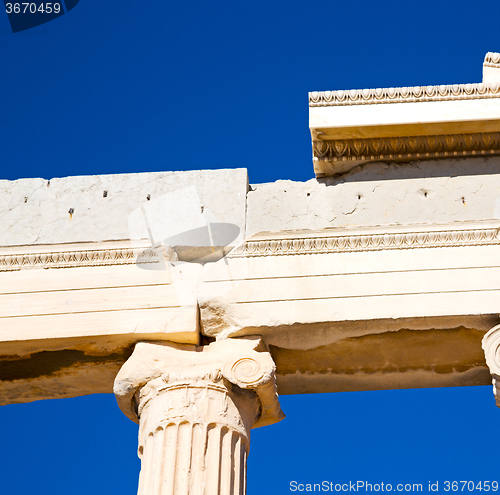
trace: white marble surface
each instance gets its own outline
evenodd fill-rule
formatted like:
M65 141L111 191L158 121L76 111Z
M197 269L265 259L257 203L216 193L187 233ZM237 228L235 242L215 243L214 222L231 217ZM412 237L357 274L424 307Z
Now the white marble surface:
M322 229L332 227L421 224L500 219L500 157L477 158L418 161L403 164L389 163L374 163L361 166L338 178L313 180L302 182L282 180L271 183L255 185L248 194L246 237L262 232L277 232L285 230L310 229Z
M162 236L175 235L200 226L200 221L232 225L237 240L242 240L245 220L245 203L247 188L247 173L244 168L179 172L166 172L70 177L47 180L39 178L0 182L0 246L25 245L129 239L134 235L144 233L143 224L137 229L131 228L130 221L139 216L153 222L152 229L155 242L164 240ZM201 211L190 211L185 207L188 195L184 195L183 190L195 195ZM203 245L206 237L195 232L187 241L196 246Z

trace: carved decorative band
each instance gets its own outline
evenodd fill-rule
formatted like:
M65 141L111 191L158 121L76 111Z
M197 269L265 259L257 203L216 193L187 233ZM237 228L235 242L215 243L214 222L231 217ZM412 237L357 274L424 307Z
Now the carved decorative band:
M90 266L113 265L144 263L156 263L160 261L159 255L153 249L147 249L139 251L131 248L123 248L121 249L109 249L76 251L30 254L20 254L4 255L0 256L0 271L14 271L26 268L66 268Z
M417 232L350 235L329 236L310 238L294 238L270 240L249 240L236 248L227 256L231 258L244 257L319 254L325 254L350 252L388 250L393 249L408 249L492 245L500 245L500 229L494 228L487 229L461 230L453 230L430 232Z
M136 394L135 400L139 418L142 411L150 401L156 398L162 393L178 389L196 389L215 390L227 395L227 389L223 383L223 377L220 370L215 369L198 378L198 375L193 376L187 373L182 377L174 374L165 373L160 377L150 381L141 388L138 395Z
M496 68L500 67L500 53L488 52L485 57L484 61L483 66Z
M383 88L356 90L345 90L314 92L309 93L309 106L311 107L389 103L463 100L500 97L500 83L475 83L473 84L464 84L408 87L394 88Z
M490 132L488 133L481 133L427 136L398 137L382 138L313 141L314 156L320 160L331 161L344 161L365 159L370 160L387 160L402 159L435 158L447 156L473 156L500 153L500 132Z

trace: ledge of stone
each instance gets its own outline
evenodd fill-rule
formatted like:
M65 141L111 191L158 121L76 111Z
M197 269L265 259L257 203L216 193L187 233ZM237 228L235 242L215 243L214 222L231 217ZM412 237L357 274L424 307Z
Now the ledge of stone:
M355 90L313 92L309 94L310 124L312 138L314 167L317 178L321 177L343 174L357 165L372 161L406 161L433 158L466 157L500 154L500 135L498 131L500 120L500 55L490 52L485 57L482 83Z
M149 239L152 246L163 244L172 246L178 253L179 260L193 261L209 255L211 261L222 258L227 253L225 249L243 241L248 181L246 169L223 169L215 170L176 172L164 172L70 177L47 180L39 178L10 181L0 180L0 215L3 227L0 233L0 246L11 246L128 240Z

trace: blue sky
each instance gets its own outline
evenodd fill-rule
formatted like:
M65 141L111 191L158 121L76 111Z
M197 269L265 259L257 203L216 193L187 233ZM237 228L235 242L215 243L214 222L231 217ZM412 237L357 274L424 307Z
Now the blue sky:
M480 82L483 57L487 51L500 51L499 1L487 0L479 4L423 1L341 2L272 1L146 2L81 0L73 10L48 24L12 35L6 14L0 16L0 59L3 71L0 80L0 179L197 169L247 167L252 184L282 179L307 180L313 177L308 119L307 91L321 90ZM444 480L499 481L500 472L495 459L500 417L490 387L412 390L282 397L282 406L288 417L277 425L254 430L249 461L249 495L290 494L290 481L305 483L364 481L372 483L424 483L439 481L442 494ZM136 455L138 428L117 409L113 396L105 395L0 407L0 428L3 447L0 451L1 494L135 495L139 465Z

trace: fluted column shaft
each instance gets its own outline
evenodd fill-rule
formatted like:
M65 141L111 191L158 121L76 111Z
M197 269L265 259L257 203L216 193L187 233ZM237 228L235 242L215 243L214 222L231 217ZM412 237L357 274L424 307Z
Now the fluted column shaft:
M259 402L254 392L241 390L229 383L220 376L215 376L188 382L184 381L169 383L168 377L162 377L148 383L141 392L139 410L140 417L139 454L142 464L138 495L236 495L245 493L245 479L246 461L249 449L250 428L259 413Z
M170 344L138 344L133 354L119 373L115 382L115 392L119 404L125 414L140 423L138 456L142 459L138 495L244 495L246 491L246 465L250 442L250 428L279 421L283 416L277 400L273 362L260 340L253 338L217 342L203 348Z

